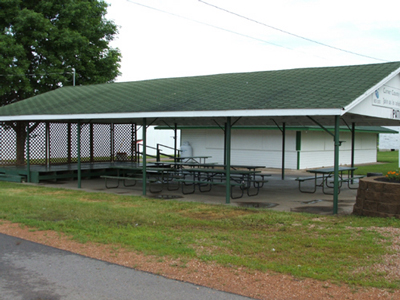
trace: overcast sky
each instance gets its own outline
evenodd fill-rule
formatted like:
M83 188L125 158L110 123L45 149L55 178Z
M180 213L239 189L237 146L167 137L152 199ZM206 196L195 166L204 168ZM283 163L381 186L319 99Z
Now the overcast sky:
M378 63L388 61L400 61L400 20L398 12L400 5L398 0L367 1L351 0L281 0L277 1L259 0L105 0L111 5L108 9L107 19L113 20L119 27L119 34L111 46L120 48L122 55L121 69L122 75L116 81L133 81L146 79L237 72L244 72L295 68Z

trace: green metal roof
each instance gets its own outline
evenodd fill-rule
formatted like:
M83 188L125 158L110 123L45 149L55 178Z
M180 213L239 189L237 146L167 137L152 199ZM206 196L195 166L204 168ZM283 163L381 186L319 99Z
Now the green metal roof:
M291 109L343 108L395 71L400 68L400 61L389 63L349 66L294 69L286 70L228 74L162 79L70 87L65 87L52 91L9 105L0 108L0 116L92 114L103 114L141 112L211 111L238 110Z

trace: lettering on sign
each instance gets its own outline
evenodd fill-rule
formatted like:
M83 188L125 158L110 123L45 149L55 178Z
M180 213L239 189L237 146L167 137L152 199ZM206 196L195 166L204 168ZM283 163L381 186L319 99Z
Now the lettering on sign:
M400 121L400 110L397 110L393 109L392 118L395 119L399 119Z
M392 117L392 118L396 119L400 119L399 117L400 105L400 89L388 86L385 85L375 91L372 98L372 105L377 106L379 106L392 109L393 110Z

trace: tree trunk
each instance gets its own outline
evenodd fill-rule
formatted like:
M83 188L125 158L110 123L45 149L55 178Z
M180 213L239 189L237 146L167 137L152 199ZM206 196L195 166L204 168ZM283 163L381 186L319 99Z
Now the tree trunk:
M16 164L17 166L21 166L25 165L25 151L26 139L27 135L26 128L27 124L24 122L17 122L15 129L16 133Z

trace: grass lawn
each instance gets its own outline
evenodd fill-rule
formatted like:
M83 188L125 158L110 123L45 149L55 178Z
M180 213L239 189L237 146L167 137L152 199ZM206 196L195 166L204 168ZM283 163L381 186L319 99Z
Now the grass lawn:
M0 182L0 219L16 222L42 230L52 230L68 234L74 239L83 243L90 241L123 247L149 255L164 256L185 260L196 259L206 262L214 262L234 268L244 266L250 270L270 271L293 275L301 278L305 277L359 286L370 286L396 289L400 288L400 282L397 278L392 280L385 279L385 271L379 271L371 266L383 261L384 255L393 253L389 248L392 239L376 230L380 227L393 227L400 228L400 220L351 216L322 216L226 206L152 199L103 193L91 193L4 182Z
M390 171L394 171L399 169L398 158L399 160L399 155L398 151L385 151L380 152L378 151L377 161L380 163L372 165L357 166L358 169L353 173L360 175L365 175L370 172L373 173L381 173L385 175Z

